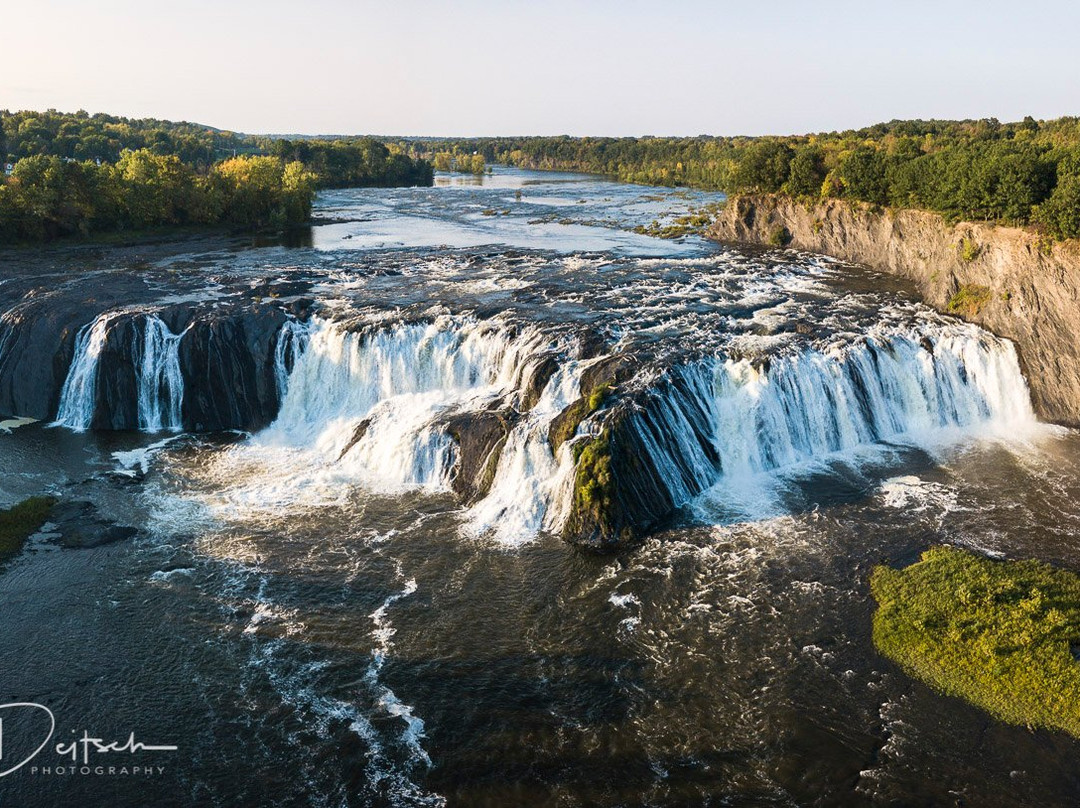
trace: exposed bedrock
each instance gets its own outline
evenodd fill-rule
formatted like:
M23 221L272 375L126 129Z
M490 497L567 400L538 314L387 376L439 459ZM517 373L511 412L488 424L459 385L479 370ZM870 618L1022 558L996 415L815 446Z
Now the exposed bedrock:
M187 327L179 346L180 365L185 384L182 409L182 420L185 430L210 431L232 429L257 430L269 424L276 415L279 406L275 367L275 351L282 326L287 320L286 314L278 307L258 305L223 316L216 312L197 316Z
M1032 231L983 223L949 224L938 214L908 210L880 210L867 205L833 200L807 204L779 195L748 195L732 198L709 231L715 240L761 244L785 243L791 247L821 253L903 277L915 283L926 302L941 310L967 319L1016 342L1037 414L1043 419L1074 426L1080 423L1080 242L1050 243Z
M722 466L714 441L715 425L708 409L712 391L701 384L702 375L689 368L676 368L644 390L624 398L617 398L618 381L630 371L625 359L606 368L615 375L596 374L583 380L583 387L591 384L593 404L602 393L609 408L595 415L600 431L576 438L571 446L576 458L573 492L563 537L574 544L606 552L631 545L666 521L676 510L716 481Z
M57 419L69 426L82 429L129 430L183 429L192 431L253 430L267 425L278 411L278 387L275 371L275 349L288 315L280 307L260 304L202 310L187 303L152 312L114 309L103 313L91 303L72 304L54 299L29 302L7 312L0 322L0 412L46 420Z
M473 503L487 495L490 490L504 446L517 417L513 410L496 408L456 413L447 419L446 426L448 432L458 445L458 461L451 484L454 491L465 503Z

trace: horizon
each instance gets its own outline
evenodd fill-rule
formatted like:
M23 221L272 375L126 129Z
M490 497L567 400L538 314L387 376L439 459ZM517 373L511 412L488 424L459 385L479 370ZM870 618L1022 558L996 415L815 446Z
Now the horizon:
M179 0L162 10L130 0L105 0L91 8L71 0L46 0L8 14L9 37L0 56L0 107L11 109L87 109L125 117L191 121L242 133L411 132L379 137L498 137L479 132L527 132L535 136L608 137L734 137L846 131L889 120L1055 119L1073 113L1080 91L1071 32L1080 24L1080 9L1068 3L1038 0L1019 18L967 0L943 7L922 1L899 8L866 8L847 0L831 0L812 9L791 1L763 9L687 0L657 10L639 2L552 3L539 12L525 5L466 0L452 8L422 0L394 5L315 0L299 15L281 0L241 0L223 9L206 0Z
M567 137L571 139L677 139L712 138L720 139L789 138L812 137L848 132L855 132L899 122L977 123L981 121L994 120L1004 126L1020 123L1026 116L1004 120L991 117L977 118L892 118L841 129L800 132L769 132L753 135L742 133L716 133L676 134L648 133L636 135L615 135L596 133L573 135L564 132L544 135L525 132L491 134L453 135L438 134L426 135L394 133L353 132L252 131L226 128L206 121L154 116L137 116L105 110L69 110L52 108L36 109L23 108L19 109L0 109L0 112L42 114L76 115L84 113L91 117L99 115L132 120L158 120L169 123L199 126L236 135L285 139L346 139L369 138L388 141L518 139L539 137L550 138ZM1064 113L1047 118L1033 117L1041 124L1067 119L1079 119L1080 114Z

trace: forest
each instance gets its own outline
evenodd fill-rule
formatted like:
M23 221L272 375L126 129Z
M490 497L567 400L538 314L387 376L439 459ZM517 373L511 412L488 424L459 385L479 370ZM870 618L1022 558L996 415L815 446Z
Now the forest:
M428 162L411 158L399 147L369 138L326 140L293 140L250 137L194 124L77 113L0 112L0 154L4 154L5 170L0 180L0 244L46 241L69 236L132 232L172 226L220 226L245 230L288 227L308 221L315 190L321 187L374 187L431 185L434 171Z
M967 219L1036 227L1056 239L1080 237L1080 117L1038 122L1030 117L1016 123L1002 123L994 119L967 121L894 121L858 130L783 137L594 138L548 137L486 138L424 142L427 151L475 150L488 161L528 168L572 170L601 173L629 182L720 190L730 193L760 192L783 193L805 199L834 198L856 200L876 205L937 211L952 221Z

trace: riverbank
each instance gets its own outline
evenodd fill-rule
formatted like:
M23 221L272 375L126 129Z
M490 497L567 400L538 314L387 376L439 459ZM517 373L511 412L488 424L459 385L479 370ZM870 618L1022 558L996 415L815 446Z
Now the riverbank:
M1042 419L1073 426L1080 424L1080 241L1050 242L1030 230L980 223L961 222L951 226L938 214L912 210L888 210L834 199L810 204L779 195L745 195L731 198L707 233L714 240L784 246L828 255L912 280L927 303L944 312L960 316L1017 343L1036 412Z

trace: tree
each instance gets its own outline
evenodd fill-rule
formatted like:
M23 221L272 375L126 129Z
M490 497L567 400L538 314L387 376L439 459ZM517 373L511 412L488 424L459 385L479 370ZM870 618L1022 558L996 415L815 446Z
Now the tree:
M787 191L796 196L819 196L824 180L827 174L824 149L814 144L807 144L796 149L790 164L790 173L787 183Z
M738 190L752 190L770 193L778 192L789 178L792 150L781 142L769 139L753 141L746 149L739 162L732 182Z

